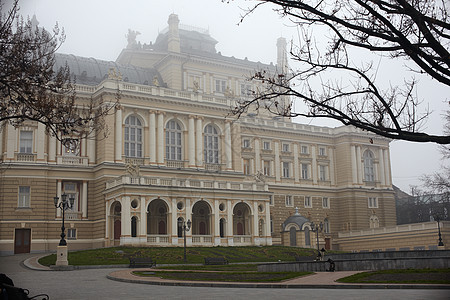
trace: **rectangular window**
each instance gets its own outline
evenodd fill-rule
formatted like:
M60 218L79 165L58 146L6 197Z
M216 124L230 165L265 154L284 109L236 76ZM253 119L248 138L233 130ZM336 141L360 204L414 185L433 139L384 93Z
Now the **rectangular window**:
M273 195L270 195L269 198L269 203L270 205L274 205L273 200Z
M67 237L68 239L72 239L73 240L77 238L76 235L76 229L72 228L69 228L67 231Z
M319 180L321 181L325 181L326 179L326 166L322 165L319 165Z
M18 207L30 207L30 186L19 186L18 205Z
M250 141L249 139L244 139L243 142L243 148L251 148Z
M308 164L306 164L302 163L301 166L301 173L302 179L307 179L309 178L308 173Z
M323 208L329 208L329 199L327 197L323 197L322 200L322 204Z
M308 147L304 145L302 145L301 148L301 154L308 154Z
M20 153L32 153L33 134L33 132L31 131L20 131Z
M282 163L283 167L283 177L285 178L289 178L290 176L290 163L288 162L284 162Z
M251 174L250 173L250 160L248 159L244 159L243 162L243 173L247 175Z
M312 206L311 197L307 196L304 199L304 207L308 208L312 208Z
M290 152L290 147L289 147L290 145L286 143L283 143L282 146L282 151L285 152Z
M293 196L287 195L285 197L285 205L288 206L293 206L292 197Z
M241 84L240 87L241 96L250 96L252 93L252 89L251 85L247 84Z
M226 90L226 80L216 79L215 82L215 92L224 93Z
M271 176L270 165L270 161L263 161L263 167L264 175L267 176Z
M269 150L271 149L270 144L270 142L268 141L264 141L263 144L263 150Z
M323 147L319 147L319 156L326 156L326 149Z
M377 198L373 197L369 197L368 200L368 207L371 208L378 208L378 202Z
M64 182L63 185L63 189L62 193L67 195L67 199L69 202L69 199L73 197L75 200L74 199L74 204L72 210L72 211L77 212L79 203L78 205L79 188L79 184L75 182Z

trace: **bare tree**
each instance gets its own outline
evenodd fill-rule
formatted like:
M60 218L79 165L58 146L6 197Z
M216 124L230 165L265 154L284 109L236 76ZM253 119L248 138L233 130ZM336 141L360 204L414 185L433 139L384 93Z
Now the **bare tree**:
M56 137L68 145L73 146L74 137L90 136L93 130L105 132L104 116L113 111L118 104L118 98L111 104L106 104L100 99L85 101L83 105L75 102L76 97L74 84L71 80L70 71L67 66L58 70L54 70L55 60L55 53L64 41L65 36L56 23L52 33L38 27L29 18L25 21L19 14L18 0L15 0L11 8L7 13L3 13L3 3L0 1L0 126L4 120L17 127L28 120L40 122L46 126L47 132Z
M388 138L419 142L450 143L449 134L439 135L427 134L423 129L424 122L430 113L429 110L419 111L421 102L416 93L418 81L415 77L424 74L446 87L450 86L450 24L448 20L448 2L441 0L301 0L294 1L280 0L257 0L257 4L251 8L242 16L242 20L262 5L272 3L280 14L298 26L301 41L299 45L292 44L290 48L290 58L298 63L299 69L286 72L281 68L275 73L263 70L256 71L250 79L262 82L264 88L255 90L252 97L238 101L233 110L233 114L240 115L246 112L249 107L264 108L278 115L290 117L302 116L312 118L329 118L337 120L346 125L352 125ZM380 87L373 61L369 58L372 53L405 64L405 68L413 74L410 80L405 78L401 86ZM303 111L293 111L293 102L297 99L303 100L307 108ZM327 33L315 37L314 29L328 28Z

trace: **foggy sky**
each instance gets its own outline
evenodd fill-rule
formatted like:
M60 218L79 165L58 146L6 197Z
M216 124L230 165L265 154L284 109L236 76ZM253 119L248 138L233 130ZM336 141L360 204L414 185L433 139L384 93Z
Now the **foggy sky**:
M249 7L252 2L240 0L224 3L220 0L100 0L22 0L18 3L21 7L20 13L25 16L35 14L41 26L49 30L58 22L59 26L65 28L66 40L58 52L99 59L115 61L121 51L127 44L126 35L129 29L138 31L137 41L144 43L154 42L159 32L167 26L168 16L172 13L178 14L181 24L189 25L209 29L210 35L218 41L216 49L226 56L234 56L242 59L246 57L250 60L266 63L276 62L276 39L281 36L289 40L299 41L297 29L286 19L282 19L268 6L259 9L240 23L243 8ZM420 185L419 177L423 174L438 171L442 162L436 145L395 141L390 144L391 150L391 165L393 177L393 183L405 191L409 192L409 185ZM442 133L443 113L448 108L449 88L423 79L418 95L433 112L425 128L428 133ZM390 80L389 75L395 76L391 80L399 79L396 71L389 69L389 62L384 62L383 73L387 79L380 75L389 84ZM319 120L299 120L312 125L328 125L332 123ZM6 0L6 6L13 1ZM0 0L4 4L5 0Z

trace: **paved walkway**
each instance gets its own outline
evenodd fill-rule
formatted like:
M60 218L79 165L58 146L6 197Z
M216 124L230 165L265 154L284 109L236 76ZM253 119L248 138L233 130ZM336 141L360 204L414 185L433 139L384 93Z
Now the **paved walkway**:
M130 283L134 283L156 285L179 286L214 287L254 288L320 288L343 289L359 289L357 288L372 289L450 289L450 285L403 284L357 284L339 283L335 280L362 272L360 271L317 272L313 274L275 283L219 282L207 281L183 281L164 279L157 277L145 277L137 276L132 273L135 269L126 268L122 265L120 266L103 266L81 267L82 269L93 268L115 268L119 267L124 268L107 274L107 278L112 280ZM34 256L27 259L23 262L24 266L32 270L47 271L54 271L50 268L39 264L38 259L44 255L39 256ZM140 267L139 271L147 270ZM155 268L150 271L156 271L159 269Z

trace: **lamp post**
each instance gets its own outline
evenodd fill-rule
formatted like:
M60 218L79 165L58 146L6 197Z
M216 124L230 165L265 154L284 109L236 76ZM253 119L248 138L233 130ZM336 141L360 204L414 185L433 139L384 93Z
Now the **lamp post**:
M444 244L442 240L440 228L440 221L439 216L436 216L438 227L438 237L439 239L438 246L444 246Z
M311 222L310 227L311 225L311 230L314 232L316 232L317 243L318 257L319 259L321 256L321 254L319 248L319 231L320 233L323 229L323 223L321 222L318 224L313 223L315 222Z
M73 207L74 202L74 198L72 195L67 201L67 195L64 193L61 197L61 201L62 202L58 203L59 199L59 197L54 197L54 204L56 208L60 208L62 212L62 220L61 235L61 239L59 243L59 246L66 246L67 244L66 240L65 239L65 227L64 223L65 219L65 211L70 208L71 210Z
M184 239L184 260L185 264L187 262L186 249L186 231L189 231L191 227L192 223L190 219L189 218L187 222L183 220L180 218L178 221L179 228L180 227L182 227Z

